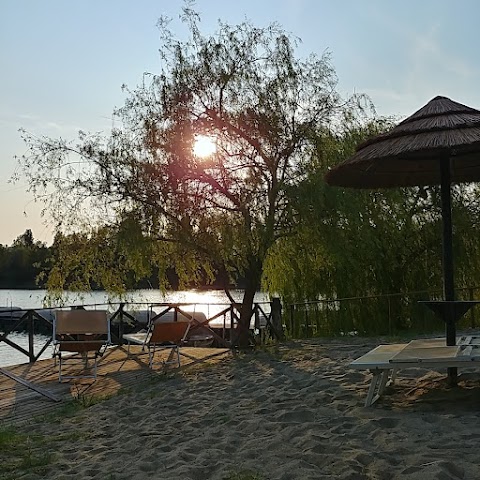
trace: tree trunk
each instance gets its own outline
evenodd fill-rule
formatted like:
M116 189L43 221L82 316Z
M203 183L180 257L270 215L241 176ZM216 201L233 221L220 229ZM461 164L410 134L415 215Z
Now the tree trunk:
M246 280L245 289L240 312L240 316L237 333L238 333L237 340L239 348L248 348L250 345L250 334L249 330L255 294L258 290L260 286L261 273L262 269L260 260L255 260L250 263L246 276Z

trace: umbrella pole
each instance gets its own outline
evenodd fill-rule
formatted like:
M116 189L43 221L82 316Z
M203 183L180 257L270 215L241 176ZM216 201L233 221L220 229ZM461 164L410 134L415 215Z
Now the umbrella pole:
M453 249L452 234L451 192L451 180L450 161L449 157L445 157L440 160L441 174L441 199L442 207L443 229L442 235L443 241L443 265L444 297L445 301L454 301L455 297L454 290ZM446 345L451 346L456 345L456 329L455 320L453 314L453 303L452 307L445 310L446 318L444 318L446 325ZM448 369L448 375L449 383L453 385L457 384L457 368L452 367Z
M450 163L448 158L442 159L441 166L441 197L442 207L443 229L443 249L444 299L447 301L454 301L454 282L453 259L452 226L451 201L450 168Z

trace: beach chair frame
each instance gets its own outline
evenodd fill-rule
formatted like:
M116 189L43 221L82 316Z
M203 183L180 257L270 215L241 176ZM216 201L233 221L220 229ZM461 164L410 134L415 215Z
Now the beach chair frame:
M151 332L146 344L149 355L149 367L152 368L156 365L160 364L164 367L168 365L172 365L181 366L180 353L180 347L185 344L186 340L191 324L187 322L161 322L153 323L151 327ZM159 362L155 362L155 354L164 350L170 350L167 360L163 359Z
M79 310L56 310L53 324L53 342L54 348L53 357L59 361L59 382L61 383L66 379L92 379L96 380L98 360L104 353L106 349L111 343L110 322L107 315L107 311L101 310ZM64 375L62 367L69 363L78 365L80 360L84 365L84 372L88 369L89 360L93 360L93 367L90 374Z

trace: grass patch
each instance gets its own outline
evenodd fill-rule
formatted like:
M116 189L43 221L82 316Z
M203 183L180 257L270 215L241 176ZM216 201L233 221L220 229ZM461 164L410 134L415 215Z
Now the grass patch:
M18 432L12 427L0 427L0 479L5 480L13 480L19 478L22 474L33 473L44 475L53 460L53 454L49 452L43 437L39 435L30 435Z
M18 434L13 427L0 427L0 451L3 451L12 448L14 449L21 441L21 435Z
M99 395L95 395L82 393L78 393L73 399L72 401L78 408L78 410L82 410L103 402L118 394Z

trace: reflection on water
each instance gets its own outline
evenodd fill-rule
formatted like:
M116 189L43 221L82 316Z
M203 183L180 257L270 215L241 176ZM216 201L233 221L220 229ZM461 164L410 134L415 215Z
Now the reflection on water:
M53 305L58 306L90 305L99 304L117 303L121 301L126 302L143 303L147 304L154 303L200 303L204 304L213 303L230 304L229 300L223 290L193 290L168 292L164 295L158 290L143 289L129 292L122 298L116 297L109 297L104 291L84 292L79 293L75 292L66 292L61 305ZM44 299L46 295L46 290L12 290L0 289L0 307L19 307L27 309L34 308L36 309L49 306L44 304ZM231 290L230 292L235 301L241 302L243 294L243 290ZM268 301L268 295L258 291L255 297L255 302L263 302Z
M193 290L162 293L157 290L139 290L128 293L123 299L110 297L103 291L76 293L67 291L62 304L53 306L98 305L105 308L110 302L114 304L106 308L113 312L117 308L119 301L136 303L126 309L143 310L148 310L151 304L160 303L188 303L185 309L189 311L202 312L209 318L227 307L231 303L223 291L215 290ZM40 309L44 307L45 290L6 290L0 289L0 307L19 307L23 309ZM28 357L3 342L0 342L0 367L28 362ZM8 338L28 350L28 338L26 334L18 333L11 333ZM35 349L36 353L42 348L48 338L43 335L35 335ZM242 302L243 290L231 290L231 294L235 301ZM268 295L258 292L255 297L255 302L268 302ZM52 347L48 347L41 358L50 358L52 354ZM156 306L151 308L158 314L162 312L162 307ZM223 324L223 319L219 318L215 324Z

